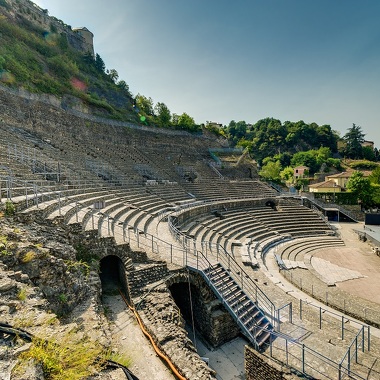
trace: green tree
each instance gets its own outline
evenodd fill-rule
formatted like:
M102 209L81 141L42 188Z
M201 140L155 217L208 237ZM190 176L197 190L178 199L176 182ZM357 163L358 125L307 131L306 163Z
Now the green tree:
M326 125L318 126L315 124L317 143L319 146L329 148L332 152L336 152L337 150L337 142L339 137L338 133L332 130L330 125Z
M231 139L236 145L239 141L239 140L245 137L247 133L247 125L245 121L243 121L235 122L233 119L229 124L227 128L227 132L230 140Z
M369 177L370 182L374 184L379 184L380 186L380 166L379 166L375 169L374 169Z
M371 161L376 161L376 158L374 150L369 146L365 146L363 147L362 148L362 155L364 159Z
M291 160L291 166L294 167L301 166L301 165L309 167L310 171L312 174L318 171L319 167L315 151L309 150L310 151L298 152L293 155L292 159Z
M193 132L197 131L199 128L200 127L196 125L194 119L186 113L183 113L179 116L178 121L178 127L181 129L187 130Z
M153 106L153 102L152 98L148 98L143 95L139 94L137 94L136 99L136 105L142 113L143 113L148 116L153 116L154 114Z
M364 138L365 134L362 131L361 127L354 124L353 125L344 136L343 139L345 143L345 146L343 150L343 154L347 157L353 159L359 159L363 157L362 143L364 142Z
M287 150L286 145L286 141L287 131L285 126L281 124L280 120L272 118L265 118L267 119L262 119L255 123L251 129L250 133L252 136L252 145L250 153L259 161L268 156L273 156Z
M362 172L358 171L355 171L350 178L347 184L347 188L356 198L360 202L365 205L370 205L372 202L373 188L371 187L371 183L369 178L365 178Z
M179 119L179 115L175 113L173 113L172 116L171 122L173 126L177 127L178 125Z
M293 183L294 177L294 169L290 166L286 166L280 173L280 177L286 184L290 184Z
M166 127L170 126L171 117L171 113L169 109L164 103L160 102L158 102L155 106L154 110L156 117L157 124L162 127Z
M267 160L265 164L263 165L261 171L260 169L259 174L263 179L271 181L279 182L281 179L280 175L281 169L281 165L279 161L271 161Z
M101 72L105 72L105 68L106 68L105 64L103 60L98 53L96 53L95 60L95 66L97 70Z
M120 80L119 82L118 80L117 87L119 88L123 90L124 90L129 93L129 86L124 80Z
M110 69L108 75L113 82L116 83L119 77L119 75L116 69Z

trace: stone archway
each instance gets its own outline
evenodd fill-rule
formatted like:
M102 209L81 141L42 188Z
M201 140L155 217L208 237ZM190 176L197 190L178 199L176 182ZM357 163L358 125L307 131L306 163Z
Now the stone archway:
M266 200L265 206L270 207L274 210L276 210L276 203L272 200L268 200L267 202Z
M184 271L173 277L166 283L171 294L182 315L189 326L194 322L195 328L208 343L214 347L218 347L239 335L240 331L237 325L223 305L217 298L204 280L202 276L197 273Z
M124 293L127 293L126 276L125 268L123 262L119 256L113 255L109 255L102 258L99 263L99 268L100 270L99 275L101 282L103 293L109 293L113 294L118 292L120 288Z

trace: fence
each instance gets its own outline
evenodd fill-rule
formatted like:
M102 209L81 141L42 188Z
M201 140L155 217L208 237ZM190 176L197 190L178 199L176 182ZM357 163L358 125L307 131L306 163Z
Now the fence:
M341 293L332 291L330 292L326 290L326 287L318 286L312 282L306 281L304 277L295 275L293 271L281 270L281 274L291 283L297 287L302 291L310 295L315 299L341 312L352 316L363 321L370 322L376 326L380 326L380 316L378 311L369 307L364 306L361 304L351 302L351 300L346 300Z

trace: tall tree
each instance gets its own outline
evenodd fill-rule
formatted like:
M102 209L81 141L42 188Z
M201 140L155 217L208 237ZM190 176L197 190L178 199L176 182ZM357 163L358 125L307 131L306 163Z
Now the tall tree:
M103 60L98 53L96 53L95 60L95 67L99 70L97 71L105 72L105 68L106 68L105 64Z
M241 121L235 122L233 119L229 124L227 129L229 137L229 138L233 140L235 144L242 138L246 136L247 130L247 125L245 121Z
M344 155L349 158L355 159L359 159L363 157L362 143L364 142L364 138L365 134L362 131L361 127L354 124L353 125L343 137L344 143L345 141L345 146L343 150Z
M178 127L181 127L179 128L193 132L200 128L196 125L194 119L186 113L183 113L179 116L178 121Z
M356 197L358 201L365 205L370 205L372 202L373 189L371 185L370 179L364 177L363 172L357 171L352 174L347 184L347 189Z
M148 116L153 116L154 114L153 106L153 102L152 98L148 98L143 95L139 94L137 94L136 99L136 106L138 107L141 112Z
M272 161L268 160L262 167L262 168L259 172L259 174L263 179L271 181L279 182L281 179L280 173L281 171L281 165L279 161Z
M116 69L110 69L108 74L111 80L115 83L116 83L119 77L119 75Z
M157 124L162 127L168 127L170 124L171 117L171 113L168 107L163 103L162 102L158 102L155 106L154 110L156 117Z

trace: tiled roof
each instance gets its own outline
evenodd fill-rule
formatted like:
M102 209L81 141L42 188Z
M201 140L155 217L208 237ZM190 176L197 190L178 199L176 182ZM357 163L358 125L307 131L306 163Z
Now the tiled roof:
M309 184L309 188L335 188L333 187L341 189L341 186L337 185L334 181L330 180L326 181L325 181L317 183L310 185Z

